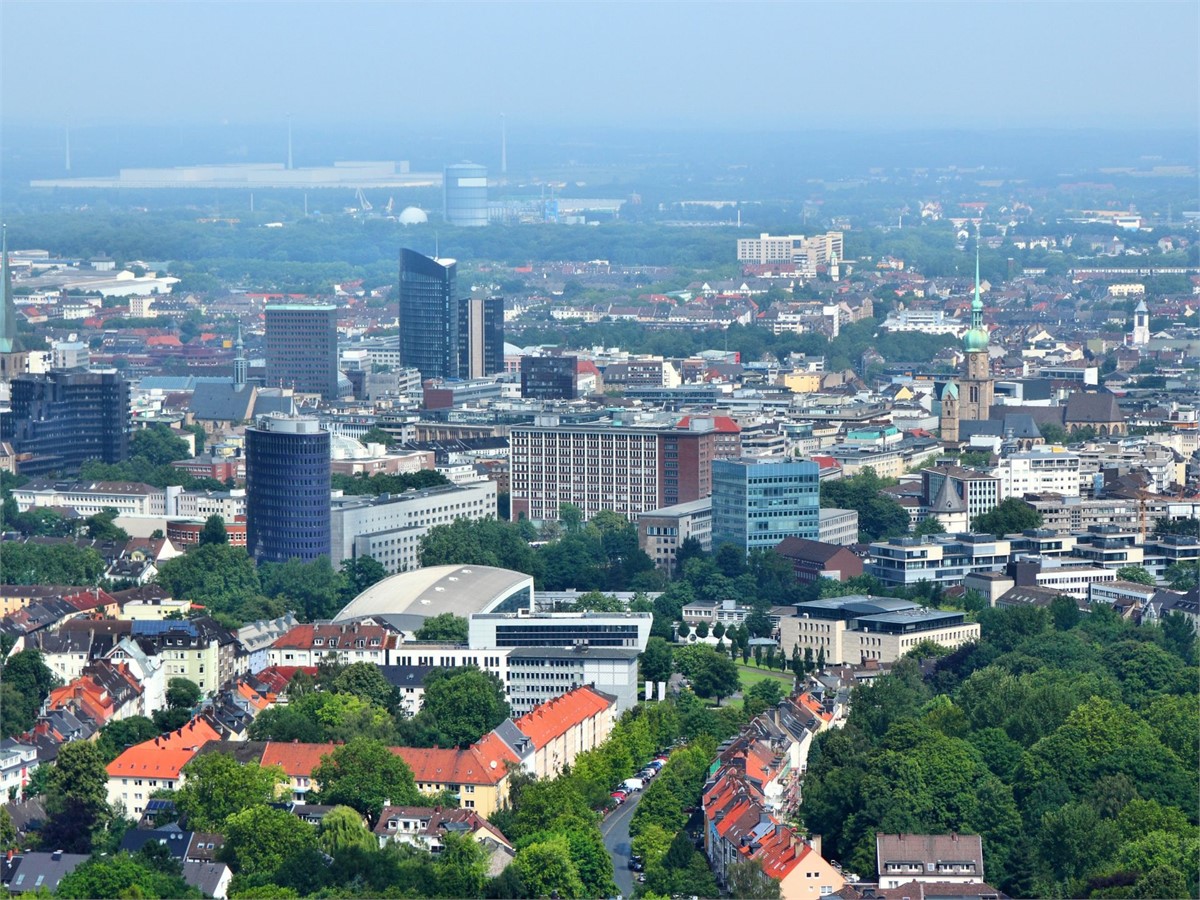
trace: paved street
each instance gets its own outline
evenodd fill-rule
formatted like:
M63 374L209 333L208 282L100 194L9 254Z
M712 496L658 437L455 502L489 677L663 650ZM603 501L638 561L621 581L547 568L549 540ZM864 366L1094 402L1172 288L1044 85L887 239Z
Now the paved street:
M633 892L635 874L629 868L629 861L631 852L629 826L634 811L644 792L635 792L630 800L617 808L600 824L605 845L613 861L615 880L619 893L622 897L629 898Z

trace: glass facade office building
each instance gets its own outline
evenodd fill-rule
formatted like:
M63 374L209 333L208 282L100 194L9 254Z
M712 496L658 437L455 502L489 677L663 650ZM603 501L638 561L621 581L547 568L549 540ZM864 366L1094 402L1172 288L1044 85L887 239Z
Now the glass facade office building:
M725 543L732 544L744 552L775 547L786 537L797 537L812 540L819 540L819 467L812 461L768 460L738 458L714 460L712 468L712 546L715 550Z
M15 453L28 456L20 462L20 473L32 476L75 477L86 460L99 460L106 463L121 463L128 457L131 430L130 409L130 385L119 373L76 369L18 376L12 380L10 409L0 414L0 440L11 442Z
M464 163L444 167L444 217L448 224L463 227L487 226L488 222L487 171L483 165Z
M422 379L459 377L460 346L463 342L459 333L465 321L456 294L456 261L449 259L433 259L410 249L401 249L399 284L400 365L419 369Z
M247 547L258 562L282 562L294 558L309 561L330 554L331 493L330 434L320 428L318 420L312 418L270 415L260 417L253 427L247 427L245 436L247 501Z

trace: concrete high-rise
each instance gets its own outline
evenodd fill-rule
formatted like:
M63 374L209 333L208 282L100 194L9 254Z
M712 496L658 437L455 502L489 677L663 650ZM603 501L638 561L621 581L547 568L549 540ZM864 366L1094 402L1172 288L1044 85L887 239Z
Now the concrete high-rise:
M330 434L321 429L317 419L277 415L260 416L253 426L246 429L245 444L246 459L247 543L249 552L259 562L282 562L294 558L309 561L330 554L331 491Z
M269 388L292 388L298 393L320 394L325 401L335 401L339 395L339 381L337 339L337 308L331 305L273 304L266 307L266 381Z
M23 475L75 476L84 462L95 459L109 464L123 462L128 456L130 432L130 385L119 373L72 369L40 374L19 375L11 381L11 410L0 415L0 440L11 442L18 457L18 469Z
M603 510L612 510L631 519L639 513L707 497L711 491L711 466L715 451L717 433L712 418L690 416L684 424L676 421L639 423L608 421L563 425L556 416L542 416L532 425L513 426L510 433L511 455L511 508L514 518L526 517L536 521L558 518L560 504L569 502L581 508L588 519Z
M486 226L488 222L487 177L486 166L465 163L446 166L444 172L444 217L448 224L464 227Z
M504 372L504 302L503 297L467 298L459 304L460 323L459 328L459 378L478 378Z
M714 460L712 468L712 545L714 550L729 542L745 554L755 549L771 549L789 536L818 541L820 532L819 467L815 462L804 460L749 458Z

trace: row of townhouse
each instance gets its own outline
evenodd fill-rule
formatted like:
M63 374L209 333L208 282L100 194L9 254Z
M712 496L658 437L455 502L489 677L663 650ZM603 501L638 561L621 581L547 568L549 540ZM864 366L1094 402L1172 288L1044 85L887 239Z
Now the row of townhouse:
M800 786L813 736L835 725L833 714L818 698L805 692L782 702L751 721L738 736L720 747L702 798L705 851L720 885L727 885L730 867L742 861L759 860L765 874L780 881L782 899L794 900L828 896L847 883L841 872L821 856L820 838L805 838L789 824L800 803Z
M460 809L472 810L483 818L508 805L510 772L520 769L539 779L555 778L581 754L598 746L610 735L615 719L616 699L589 687L580 687L501 725L470 746L457 748L391 748L411 767L418 790L427 793L449 792L458 796ZM186 778L183 768L200 752L232 753L239 762L281 767L287 777L290 800L302 803L318 786L312 777L322 758L337 749L334 743L245 742L245 730L235 731L206 713L177 731L127 749L108 766L108 802L122 804L130 815L141 816L154 790L178 790ZM249 687L277 684L283 673L263 673L268 677L248 682ZM264 690L257 695L264 705L276 698Z

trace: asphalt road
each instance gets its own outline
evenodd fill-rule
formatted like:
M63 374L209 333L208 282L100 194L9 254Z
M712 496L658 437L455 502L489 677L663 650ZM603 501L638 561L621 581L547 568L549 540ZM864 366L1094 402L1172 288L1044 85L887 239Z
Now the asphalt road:
M631 897L634 887L634 873L628 868L631 852L629 826L633 813L643 794L639 791L634 793L631 799L618 807L600 824L605 845L613 862L614 870L614 879L618 889L618 894L626 898Z

